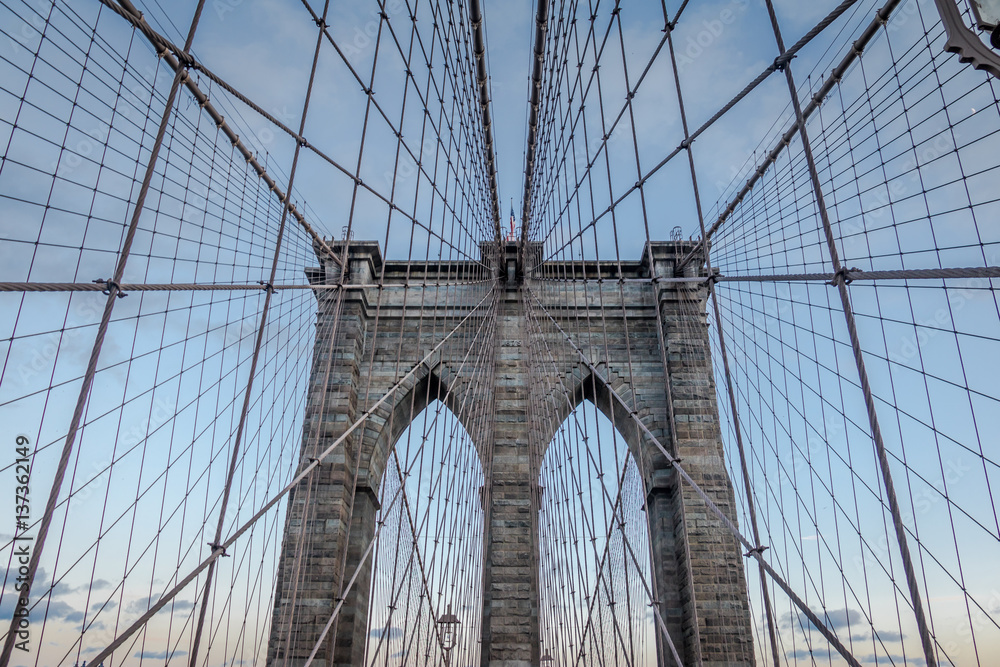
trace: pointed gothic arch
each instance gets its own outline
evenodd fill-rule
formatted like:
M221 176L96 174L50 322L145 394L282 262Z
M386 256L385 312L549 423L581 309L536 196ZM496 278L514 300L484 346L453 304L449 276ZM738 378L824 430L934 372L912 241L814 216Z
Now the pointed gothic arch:
M620 427L582 390L573 409L558 427L540 465L539 477L542 488L539 524L540 620L543 647L558 664L575 664L582 655L600 654L605 664L655 665L664 663L658 660L658 631L650 594L656 587L654 572L656 566L650 546L651 527L646 518L646 486L639 461L637 435L626 436L631 419ZM610 401L603 405L612 416L616 416ZM570 543L587 545L583 548L568 549ZM566 588L575 593L567 597Z
M442 655L435 620L452 610L461 625L450 658L460 664L479 662L479 626L481 619L484 518L482 504L483 470L479 452L464 424L446 402L447 394L439 398L432 398L395 437L380 486L382 510L377 518L384 525L372 555L371 592L367 630L368 649L364 664L374 665L388 656L419 655L431 660ZM406 489L392 505L401 485Z

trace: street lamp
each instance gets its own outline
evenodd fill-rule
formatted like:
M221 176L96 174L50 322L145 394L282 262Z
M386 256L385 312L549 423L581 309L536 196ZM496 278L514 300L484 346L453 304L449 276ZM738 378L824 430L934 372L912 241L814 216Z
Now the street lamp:
M552 667L554 663L554 659L549 651L546 651L545 655L540 658L540 664L544 667Z
M968 24L959 7L958 0L934 0L946 31L947 39L944 47L945 51L957 54L961 63L970 63L977 69L988 71L994 76L1000 77L1000 54L990 48L973 30ZM996 49L1000 50L1000 0L969 0L978 28L991 31L990 44Z
M979 29L990 31L990 43L995 49L1000 49L1000 0L969 0Z
M457 643L458 628L460 624L459 619L452 612L451 604L449 604L446 613L439 618L437 623L441 645L445 652L447 664L450 652Z

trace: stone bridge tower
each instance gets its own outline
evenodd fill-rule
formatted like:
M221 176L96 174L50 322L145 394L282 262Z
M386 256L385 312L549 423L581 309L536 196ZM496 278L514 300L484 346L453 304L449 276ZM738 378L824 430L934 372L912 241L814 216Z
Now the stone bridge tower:
M455 286L471 269L471 262L384 262L376 242L351 242L344 290L317 290L319 318L304 431L303 462L344 433L376 399L391 394L323 463L313 484L290 495L268 655L269 664L303 665L335 608L347 577L357 568L374 534L382 476L391 447L429 400L448 393L447 403L489 461L485 459L482 665L517 667L540 664L537 499L538 462L530 455L529 442L549 443L562 422L580 401L589 400L615 423L634 457L642 457L653 570L660 613L685 665L752 665L751 625L740 545L689 487L683 484L661 453L641 436L628 405L657 439L683 460L685 469L735 522L734 493L724 464L701 283L657 282L656 277L673 277L676 259L694 246L686 241L648 244L639 262L587 264L588 275L570 283L525 280L516 244L483 247L484 262L496 268L500 286ZM489 423L476 423L461 399L470 391L459 368L465 351L460 341L424 358L456 323L467 316L472 323L493 316L494 385L485 389L495 407ZM363 568L314 664L326 667L362 664L367 635L371 567ZM559 391L547 392L529 381L529 342L533 335L562 365ZM555 324L548 333L527 331L525 308L543 308ZM331 262L309 272L313 285L339 283L341 269ZM581 348L606 350L595 371L564 341L567 334ZM450 296L448 309L434 310L440 282L466 293ZM657 631L660 665L673 663ZM385 285L407 283L411 288L376 292L379 277ZM305 534L314 546L305 557L296 548ZM547 271L559 276L559 268L547 263ZM604 318L586 315L600 307ZM581 272L579 262L565 273Z

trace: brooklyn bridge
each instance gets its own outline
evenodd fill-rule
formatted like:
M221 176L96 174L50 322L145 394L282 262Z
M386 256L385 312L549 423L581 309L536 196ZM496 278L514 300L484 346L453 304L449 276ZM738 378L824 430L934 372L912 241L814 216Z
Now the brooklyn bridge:
M1000 440L1000 96L1000 4L995 0L646 0L3 0L0 30L0 417L8 452L0 464L10 510L1 528L3 667L186 665L190 667L491 666L996 665L1000 660Z

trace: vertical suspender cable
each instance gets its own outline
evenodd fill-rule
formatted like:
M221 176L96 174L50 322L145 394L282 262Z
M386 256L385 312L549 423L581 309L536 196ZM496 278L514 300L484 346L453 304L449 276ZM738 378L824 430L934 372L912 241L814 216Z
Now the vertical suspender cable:
M548 0L538 0L534 46L534 59L528 128L527 153L525 165L525 182L523 199L522 222L522 228L520 244L520 253L523 261L526 251L526 240L528 236L528 227L530 215L530 203L533 184L534 168L536 157L538 121L542 80L542 72L545 56L545 44L547 29L549 6Z
M761 547L760 535L752 485L750 479L742 433L728 357L717 294L714 285L714 272L710 255L710 244L702 243L706 271L709 277L709 291L716 320L716 326L728 396L733 417L734 432L740 460L741 472L747 500L747 506L754 541L757 548ZM674 24L667 22L666 29L668 46L674 77L686 149L700 230L703 240L706 233L703 211L691 143L675 50L672 38ZM775 667L779 665L779 652L774 615L763 564L758 562L763 602L773 663ZM650 254L650 266L653 258Z
M79 393L36 538L26 577L24 593L29 591L33 584L61 488L93 384L98 362L106 336L115 304L123 293L119 287L122 280L148 192L179 87L186 74L186 69L179 69L174 76L134 208L119 256L113 279L107 285L108 295ZM7 635L0 658L0 664L8 664L17 634L18 617L11 618ZM201 15L206 0L199 0L188 33L185 50L190 49ZM134 15L139 13L129 0L119 0L121 5Z
M886 495L886 499L891 515L916 621L927 666L937 667L933 640L925 613L892 476L869 380L847 285L847 280L840 259L822 190L790 64L786 60L784 67L787 83L806 160L826 243L835 275L834 281L840 296L866 407L875 448ZM784 55L785 48L772 0L765 0L778 50Z
M482 116L483 130L485 137L485 157L491 193L491 202L495 232L495 240L499 243L502 238L500 223L499 196L497 180L497 172L491 120L489 88L485 57L485 44L482 12L479 0L470 0L469 5L470 17L474 33L474 53L476 61L476 69L479 92L479 102Z

